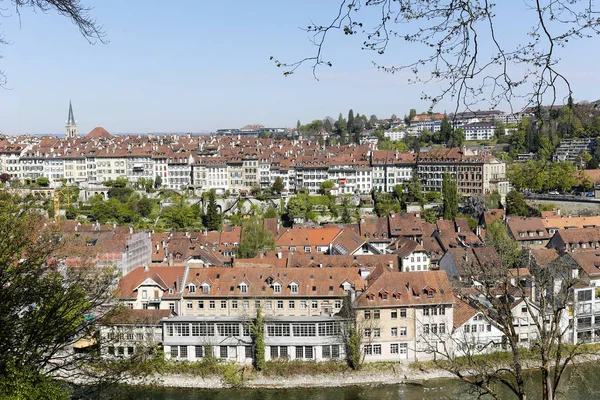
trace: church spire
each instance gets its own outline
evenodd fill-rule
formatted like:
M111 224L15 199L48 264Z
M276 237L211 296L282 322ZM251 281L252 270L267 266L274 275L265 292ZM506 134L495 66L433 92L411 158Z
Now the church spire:
M69 105L69 110L68 119L66 123L65 130L65 136L68 138L74 138L78 137L78 130L76 121L75 121L71 102L70 100Z
M71 125L75 125L76 124L73 113L71 101L69 103L69 112L68 117L67 124Z

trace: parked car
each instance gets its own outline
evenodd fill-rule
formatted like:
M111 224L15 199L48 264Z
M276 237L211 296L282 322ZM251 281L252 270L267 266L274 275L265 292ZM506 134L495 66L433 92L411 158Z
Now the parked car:
M557 191L549 191L548 194L551 195L559 195L559 192Z
M586 197L595 197L595 196L594 192L588 192L586 195Z

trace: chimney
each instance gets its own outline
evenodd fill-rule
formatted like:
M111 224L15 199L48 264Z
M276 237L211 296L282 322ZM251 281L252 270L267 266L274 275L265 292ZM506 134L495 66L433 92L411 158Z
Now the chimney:
M129 233L131 236L134 232L133 226L131 224L129 227Z
M388 265L390 270L393 270L393 261L390 260Z
M280 259L282 258L282 252L280 251L278 252L277 253L277 258Z
M149 272L149 266L148 265L144 265L144 270L145 272Z

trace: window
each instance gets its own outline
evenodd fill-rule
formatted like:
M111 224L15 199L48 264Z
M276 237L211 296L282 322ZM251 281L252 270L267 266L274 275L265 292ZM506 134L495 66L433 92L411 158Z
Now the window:
M307 307L307 301L303 300L301 300L300 303L300 309L307 309L308 305Z
M314 309L318 309L318 301L312 301L311 308Z
M429 334L429 324L424 324L423 327L423 334Z
M248 285L244 283L241 283L240 286L240 292L243 293L247 293L248 291Z
M269 324L271 325L267 325L267 336L272 337L286 337L290 336L290 326L286 324Z
M366 320L370 319L371 315L371 311L369 310L365 310L364 313L364 319Z
M210 292L210 285L206 284L203 284L202 287L202 294L209 294Z
M373 315L374 319L380 319L380 310L374 310Z
M391 319L397 319L398 317L398 311L396 310L392 310L391 313Z
M396 327L392 327L391 330L391 336L393 337L397 337L398 335L398 328Z
M342 300L338 299L334 301L336 302L335 303L334 307L339 309L340 307L341 309L341 301Z
M294 309L295 307L295 302L294 300L290 300L288 304L288 308L290 309Z
M311 248L310 246L306 246L305 245L304 250L306 253L310 253L311 252Z
M405 327L400 327L400 336L407 336L407 328Z
M173 303L169 303L169 307L170 311L174 313L175 311L175 304Z
M245 346L245 358L250 359L254 358L253 357L253 355L252 346Z
M440 323L439 326L439 333L441 334L445 334L446 329L445 327L445 323Z
M199 309L203 309L204 307L204 301L200 300L197 304Z
M381 345L379 344L374 344L373 347L373 355L381 355Z
M195 293L196 291L196 286L192 284L191 283L188 287L189 294L190 293Z
M243 302L243 306L244 310L248 310L249 308L249 302L248 300L244 300Z
M238 308L238 304L237 300L232 300L231 303L231 307L232 309L236 309Z
M127 333L126 335L126 339L130 341L134 339L134 337L133 333Z
M290 286L290 292L294 294L297 294L298 292L298 285L296 283L292 283Z
M179 354L179 350L178 346L172 346L171 349L171 358L174 359L178 358Z
M216 301L212 300L210 301L209 302L209 308L211 309L215 309L215 302Z
M401 308L400 311L400 317L402 318L406 318L407 314L406 308Z
M220 355L219 353L220 358L227 358L228 356L228 346L219 346L220 348Z
M377 337L376 338L380 337L380 328L374 328L373 331L373 337Z
M296 337L312 337L316 336L316 328L315 324L301 323L297 323L299 324L293 324L292 327L293 335Z
M340 354L339 347L339 345L324 345L326 346L322 346L322 352L323 358L339 358Z
M393 343L391 344L390 345L390 353L393 354L399 354L399 347L397 343Z
M256 309L260 309L261 308L261 304L260 300L255 300L255 307Z
M186 305L187 309L192 309L193 307L193 303L192 301L188 301Z
M273 285L274 293L281 293L281 285L279 283L276 283Z
M284 308L284 304L282 300L278 300L277 303L277 309L282 309Z
M226 309L227 307L227 302L226 300L222 300L220 303L220 308L222 309Z
M147 299L147 292L146 290L142 290L142 299Z
M265 302L265 308L267 309L271 309L272 307L272 301L269 300Z
M204 352L204 347L202 346L195 346L195 357L198 358L203 358L205 353Z
M367 337L371 337L371 329L369 328L364 328L364 335L362 336Z
M423 315L425 316L429 316L430 314L430 309L428 307L424 307L426 308L423 308Z
M435 335L436 334L438 333L438 325L436 324L431 324L431 333Z
M188 350L187 346L179 346L179 357L185 359L188 357Z
M372 345L365 345L363 350L364 350L365 355L372 355L373 352Z

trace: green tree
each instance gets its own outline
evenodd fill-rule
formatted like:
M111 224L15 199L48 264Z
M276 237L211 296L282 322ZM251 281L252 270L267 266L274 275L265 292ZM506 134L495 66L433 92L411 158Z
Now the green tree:
M452 130L449 141L448 142L448 147L454 148L456 147L460 147L462 146L465 139L465 136L463 131L461 127L456 129Z
M411 179L406 185L406 190L404 194L404 203L415 203L424 204L424 198L423 196L421 182L419 181L417 172L414 170Z
M36 184L41 187L48 187L49 185L49 178L45 177L40 177L36 179Z
M275 193L280 194L284 189L284 183L281 177L276 177L271 189L273 193Z
M347 126L347 130L349 134L351 134L355 133L355 121L354 114L352 109L350 109L348 113Z
M340 112L338 119L335 123L334 125L335 129L335 133L339 135L344 135L347 131L347 123L345 119L343 117L341 113Z
M214 189L211 189L208 193L208 201L206 213L205 218L205 225L207 229L213 231L220 230L222 225L222 217L219 211L216 200L216 193Z
M161 188L162 186L162 178L160 174L157 174L154 181L154 188L157 189Z
M257 220L246 223L243 227L241 240L236 250L236 256L239 258L255 258L260 252L275 249L275 240L272 234L262 226L261 221Z
M351 223L353 220L350 210L351 205L349 200L348 197L344 197L342 204L342 211L340 219L340 223L341 222L345 224Z
M278 210L274 207L269 207L265 212L263 216L265 218L279 218L279 214Z
M449 220L453 220L456 218L458 211L458 194L456 181L450 177L449 173L445 173L443 179L442 185L443 207L443 215L444 219Z
M114 268L96 266L93 262L93 255L88 255L71 246L73 240L63 240L63 235L50 225L44 227L43 218L36 213L37 205L32 202L0 193L0 230L5 233L0 236L0 323L0 397L12 399L63 399L65 395L61 385L56 385L52 378L62 371L76 375L93 385L96 380L84 376L102 362L91 353L73 354L71 346L79 339L93 333L96 329L96 318L88 318L102 308L110 309L112 290L116 276ZM79 267L60 270L49 260L61 260L67 256L78 257Z
M147 218L151 213L153 209L154 205L153 201L147 198L148 197L143 197L137 202L136 209L137 213L139 213L142 217Z
M442 197L440 193L439 192L431 191L430 191L425 193L425 200L429 203L436 203L440 201Z
M299 216L304 217L306 216L309 210L309 206L305 195L299 195L291 197L288 201L287 206L287 213L289 218L292 219Z
M328 190L331 189L334 187L334 183L328 179L320 184L320 188L319 192L322 194L326 194L330 191Z
M493 246L497 252L507 258L506 261L511 265L515 264L518 260L520 249L518 243L508 235L507 229L504 223L501 219L498 219L486 227L486 232L485 241L486 245Z
M514 190L512 190L507 194L506 199L506 211L507 215L528 216L529 214L529 208L525 200L524 196L520 193Z
M440 138L443 143L450 141L453 131L452 125L449 122L446 114L445 113L441 123L440 132ZM455 147L457 146L452 146Z

